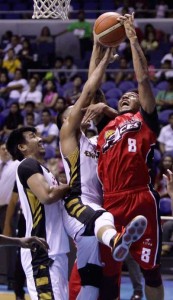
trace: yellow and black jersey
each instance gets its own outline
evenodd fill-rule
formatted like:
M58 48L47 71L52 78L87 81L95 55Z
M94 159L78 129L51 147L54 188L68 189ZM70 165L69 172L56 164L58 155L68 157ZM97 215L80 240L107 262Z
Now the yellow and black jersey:
M52 173L38 162L38 161L32 158L25 158L20 164L17 170L17 186L21 203L22 210L26 221L26 236L36 236L40 237L45 238L49 245L50 249L48 254L40 248L34 253L27 249L22 249L22 261L29 269L32 262L33 267L45 261L46 264L50 263L51 259L55 259L57 255L69 252L68 238L63 225L62 216L62 212L63 206L61 201L50 205L45 205L41 204L37 197L33 193L28 186L27 181L31 176L37 173L42 174L50 186L58 184Z

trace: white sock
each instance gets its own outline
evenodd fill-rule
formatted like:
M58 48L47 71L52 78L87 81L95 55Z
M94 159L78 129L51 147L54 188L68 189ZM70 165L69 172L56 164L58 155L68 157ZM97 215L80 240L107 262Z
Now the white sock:
M77 300L97 300L99 295L99 288L98 288L91 286L82 286L78 295L76 299Z
M112 238L117 232L114 225L114 219L112 214L108 212L104 212L100 217L96 219L95 223L95 227L94 229L95 235L99 241L110 247L110 241ZM98 231L105 226L110 226L114 228L106 229L106 230L103 234L100 241L100 238L98 238Z
M103 233L102 238L102 243L108 246L109 248L110 246L110 242L113 237L118 232L114 229L110 229L112 228L108 229Z

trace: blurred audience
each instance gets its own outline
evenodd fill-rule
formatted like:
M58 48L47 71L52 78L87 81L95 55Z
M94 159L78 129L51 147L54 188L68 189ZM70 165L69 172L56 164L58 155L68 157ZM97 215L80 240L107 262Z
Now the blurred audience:
M166 88L161 90L160 90L156 96L156 102L158 110L162 111L168 109L172 109L173 107L173 77L167 79L168 84Z
M160 151L163 155L166 152L172 151L173 153L173 112L169 114L168 122L169 124L161 128L160 133L158 137L158 139Z

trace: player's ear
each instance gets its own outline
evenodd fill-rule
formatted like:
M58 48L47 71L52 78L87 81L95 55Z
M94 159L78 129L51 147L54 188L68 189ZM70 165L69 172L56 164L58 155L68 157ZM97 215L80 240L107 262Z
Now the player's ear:
M26 151L27 147L27 145L25 144L19 144L18 147L18 149L22 152Z

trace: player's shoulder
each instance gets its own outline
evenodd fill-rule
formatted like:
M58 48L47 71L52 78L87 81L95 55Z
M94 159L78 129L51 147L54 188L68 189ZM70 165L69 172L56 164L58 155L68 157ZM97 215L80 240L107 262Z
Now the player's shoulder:
M34 158L28 157L29 158L24 158L26 159L22 160L18 167L19 172L21 169L29 169L27 168L31 169L34 169L35 167L39 168L38 167L40 168L41 167L39 162Z

